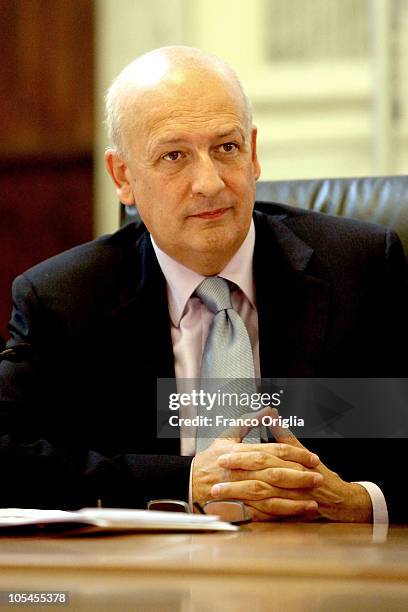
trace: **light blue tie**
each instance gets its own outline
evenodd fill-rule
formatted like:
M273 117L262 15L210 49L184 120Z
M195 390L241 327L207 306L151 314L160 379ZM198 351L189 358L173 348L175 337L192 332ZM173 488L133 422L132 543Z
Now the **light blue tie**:
M229 285L226 280L219 277L206 277L194 292L214 315L209 331L202 358L201 371L202 388L206 390L210 389L213 393L219 390L224 393L250 394L256 392L255 372L251 344L246 327L242 319L232 307ZM197 452L204 450L214 439L223 433L226 428L222 424L218 427L213 426L210 431L208 427L198 427L196 447ZM251 412L251 408L247 405L218 405L216 411L201 413L212 417L214 422L216 414L234 419L239 418L242 414ZM259 429L251 430L244 442L260 442ZM235 379L232 381L218 380L216 379Z

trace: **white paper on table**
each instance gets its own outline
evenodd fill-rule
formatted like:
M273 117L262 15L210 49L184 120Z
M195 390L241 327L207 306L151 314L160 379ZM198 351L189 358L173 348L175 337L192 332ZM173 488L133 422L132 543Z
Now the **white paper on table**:
M96 508L86 508L73 512L57 510L23 509L17 508L0 509L0 533L26 531L30 528L51 531L77 530L97 532L130 531L237 531L238 527L222 521L217 516L147 510Z

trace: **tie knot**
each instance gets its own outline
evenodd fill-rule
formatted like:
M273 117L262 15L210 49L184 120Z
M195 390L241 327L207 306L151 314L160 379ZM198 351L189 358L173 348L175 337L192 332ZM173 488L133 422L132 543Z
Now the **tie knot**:
M197 288L195 293L209 309L209 310L215 314L223 310L232 308L229 285L225 279L216 276L214 277L206 277Z

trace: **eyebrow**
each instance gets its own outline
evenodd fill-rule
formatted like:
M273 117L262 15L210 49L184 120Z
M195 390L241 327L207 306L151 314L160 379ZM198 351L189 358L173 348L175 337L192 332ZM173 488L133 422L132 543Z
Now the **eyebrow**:
M164 138L157 140L154 144L155 147L157 147L184 142L186 139L182 137L176 137L174 138L170 137L168 138L164 137ZM215 135L214 138L216 140L228 137L238 133L245 142L245 136L242 130L238 127Z

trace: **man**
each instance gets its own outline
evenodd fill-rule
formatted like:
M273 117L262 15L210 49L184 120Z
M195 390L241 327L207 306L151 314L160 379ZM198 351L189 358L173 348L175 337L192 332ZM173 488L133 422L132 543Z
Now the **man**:
M386 520L388 502L395 521L401 518L395 472L396 455L372 441L348 440L314 441L310 450L275 427L276 443L246 444L241 431L216 441L195 456L182 434L181 441L156 438L156 378L192 378L198 376L205 343L214 315L196 293L204 278L219 276L237 285L230 300L247 327L257 376L398 376L402 370L396 357L396 339L406 303L405 272L399 239L380 228L277 205L253 214L255 187L260 171L249 103L234 72L221 59L189 47L168 47L146 54L123 70L107 95L107 120L113 147L106 150L106 163L121 203L137 206L143 221L43 262L20 277L14 283L14 309L10 326L13 343L27 342L32 354L19 363L3 363L0 370L4 436L0 451L10 465L2 489L2 505L76 507L101 501L105 505L143 507L149 499L164 497L199 500L242 498L254 520L274 520L292 516L347 521ZM374 482L346 482L365 478Z

